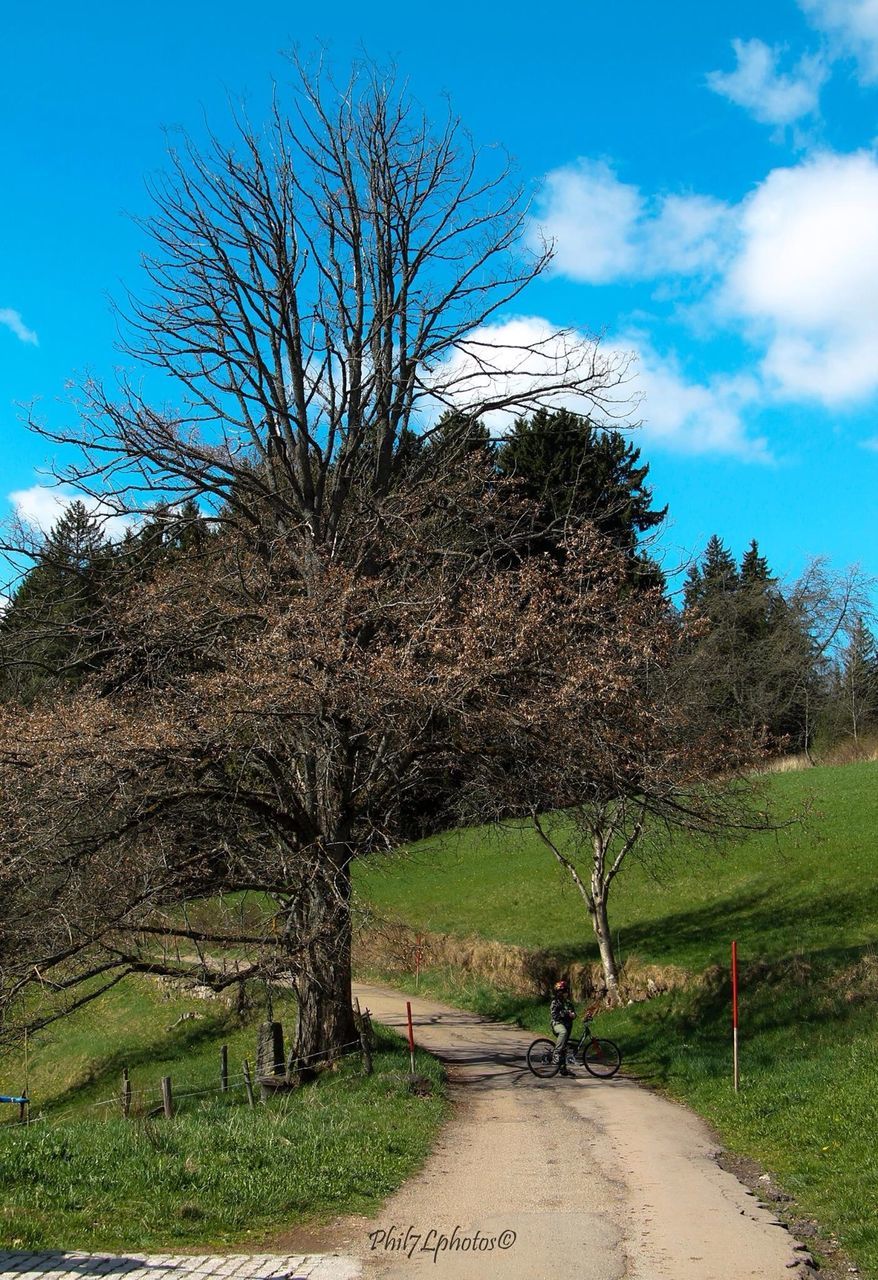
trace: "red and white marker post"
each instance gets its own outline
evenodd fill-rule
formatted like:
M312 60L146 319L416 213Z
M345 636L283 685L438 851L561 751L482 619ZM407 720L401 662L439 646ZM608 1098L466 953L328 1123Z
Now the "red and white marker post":
M738 1032L738 977L737 954L737 943L734 939L731 944L732 1003L733 1025L733 1074L734 1090L737 1094L739 1088Z

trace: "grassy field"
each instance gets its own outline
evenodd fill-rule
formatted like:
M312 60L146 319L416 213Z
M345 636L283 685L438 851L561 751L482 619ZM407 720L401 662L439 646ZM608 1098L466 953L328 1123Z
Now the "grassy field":
M713 1123L730 1149L761 1161L796 1199L800 1212L815 1218L855 1256L863 1275L878 1278L878 1094L875 1087L878 1040L878 765L872 763L776 775L769 784L779 808L788 811L812 804L808 824L706 857L680 846L670 852L660 873L635 863L620 876L611 915L624 960L683 968L701 979L688 989L600 1015L597 1028L624 1045L628 1068L691 1105ZM358 890L377 910L423 928L551 949L564 960L595 960L597 953L580 902L529 831L473 831L425 842L404 858L364 868ZM420 988L543 1032L546 1005L446 970L424 974ZM727 964L731 939L738 939L742 968L742 1089L737 1099L732 1092Z
M445 1104L440 1065L427 1055L419 1055L419 1069L434 1082L430 1097L414 1096L408 1088L408 1054L390 1033L381 1033L373 1077L363 1078L359 1055L346 1059L312 1085L251 1109L242 1086L241 1060L254 1058L256 1023L265 1013L255 1009L243 1023L220 1003L167 993L147 979L130 979L91 1005L34 1037L29 1054L29 1085L37 1120L29 1128L0 1124L0 1246L20 1248L187 1249L257 1243L298 1222L373 1209L424 1160L444 1116ZM173 1121L150 1117L164 1074L172 1077L178 1108ZM0 1056L0 1092L17 1092L23 1083L24 1061ZM133 1094L133 1119L122 1120L117 1099L122 1065L129 1065ZM219 1093L220 1047L229 1044L230 1091ZM274 1016L292 1026L294 1008L276 996ZM178 1021L181 1014L193 1012L199 1017Z

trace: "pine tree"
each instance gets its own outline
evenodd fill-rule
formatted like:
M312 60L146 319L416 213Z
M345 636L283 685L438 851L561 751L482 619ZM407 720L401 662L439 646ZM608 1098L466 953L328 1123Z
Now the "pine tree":
M748 550L742 558L738 583L738 589L740 594L739 623L745 638L752 646L766 641L780 621L783 603L765 557L760 554L757 541L753 539Z
M698 563L694 561L688 568L684 585L683 605L684 611L693 610L698 606L702 597L703 586L701 573Z
M767 559L760 554L757 541L753 539L748 550L742 558L740 570L740 579L743 584L758 583L768 583L772 580L768 565Z
M729 594L736 591L740 581L738 570L732 555L718 535L713 535L708 541L701 567L702 597L706 598L717 593Z
M865 732L878 726L878 650L875 638L861 615L856 615L847 642L840 656L839 698L843 718L842 722L856 743Z
M649 466L640 462L640 450L631 445L620 432L597 427L590 419L564 409L556 411L542 409L528 419L519 419L497 452L497 467L502 476L514 478L527 496L540 504L544 549L554 548L583 521L593 522L611 541L631 558L633 577L662 580L658 567L638 550L639 539L663 521L668 508L654 509L652 491L646 484Z
M78 681L91 660L85 656L94 650L90 642L98 625L102 583L112 561L112 549L103 532L101 520L79 500L72 501L47 535L32 569L27 573L0 622L0 667L4 696L15 696L29 702L43 690L61 681L67 683Z
M440 451L447 456L455 455L464 456L474 452L486 451L492 454L494 445L488 428L478 419L453 411L447 411L425 439L426 446L430 449Z
M706 714L757 737L762 735L777 744L805 748L808 734L805 706L813 696L817 674L812 643L805 621L786 600L754 538L738 566L722 540L716 534L710 538L701 561L690 568L684 588L684 611L700 613L709 627L692 656L691 678L700 692Z

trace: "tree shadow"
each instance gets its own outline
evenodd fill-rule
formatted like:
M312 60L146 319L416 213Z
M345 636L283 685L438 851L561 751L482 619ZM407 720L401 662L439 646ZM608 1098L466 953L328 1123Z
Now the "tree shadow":
M854 1038L859 1024L872 1026L874 997L848 987L839 977L873 954L873 944L839 944L779 955L742 966L739 978L740 1025L751 1069L774 1066L778 1060L775 1033L781 1031L787 1034L790 1053L803 1054L827 1037L841 1044ZM732 993L730 969L718 966L705 974L699 987L674 994L638 1008L633 1024L626 1029L628 1061L644 1058L655 1076L665 1079L684 1068L680 1055L689 1052L718 1061L730 1059Z
M621 931L626 955L636 953L654 964L671 963L698 971L711 962L726 962L731 939L745 942L751 959L761 955L778 956L811 950L836 938L843 923L848 930L852 923L878 920L878 881L852 888L815 894L812 885L791 886L780 895L776 887L729 894L696 908L669 913L658 918L624 926ZM562 961L592 963L596 958L596 949L590 940L583 945L556 949L555 954Z
M104 1086L112 1093L118 1093L123 1068L133 1069L151 1065L155 1066L180 1064L181 1068L185 1066L185 1057L195 1053L211 1042L217 1041L217 1050L223 1033L231 1035L240 1029L241 1024L231 1011L217 1011L205 1015L203 1020L181 1024L171 1040L169 1031L161 1040L136 1047L120 1047L108 1052L62 1092L54 1097L42 1107L37 1097L33 1104L49 1113L72 1105L79 1106L95 1105L88 1096ZM155 1083L155 1093L159 1091L158 1074ZM144 1091L135 1089L134 1094Z

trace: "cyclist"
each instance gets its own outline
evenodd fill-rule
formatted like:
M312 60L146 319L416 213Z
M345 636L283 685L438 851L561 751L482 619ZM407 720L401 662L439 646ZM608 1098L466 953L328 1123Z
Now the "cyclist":
M566 1064L566 1050L576 1012L569 999L569 984L566 979L561 979L554 984L550 1010L550 1019L553 1033L556 1037L555 1056L560 1063L560 1074L566 1076L572 1075Z

